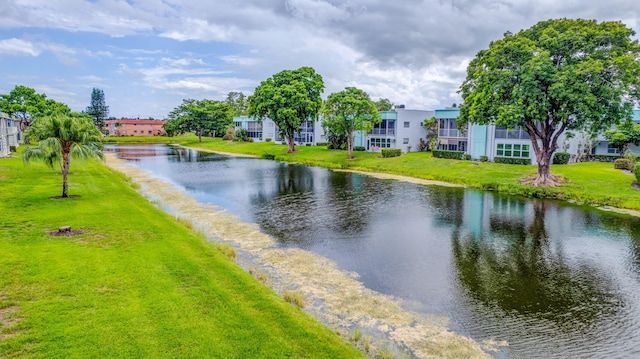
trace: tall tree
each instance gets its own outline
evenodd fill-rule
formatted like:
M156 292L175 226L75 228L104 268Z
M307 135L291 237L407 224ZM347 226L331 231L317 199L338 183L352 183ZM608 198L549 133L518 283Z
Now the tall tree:
M427 131L426 138L426 142L427 150L432 151L437 148L438 144L439 126L438 128L439 123L435 116L431 116L433 117L424 120L422 125Z
M91 100L90 105L86 109L86 113L90 115L94 123L98 129L102 130L105 124L105 120L108 118L109 110L109 106L106 105L104 93L102 89L93 88L91 96Z
M181 105L177 107L169 114L167 122L163 126L169 135L173 135L188 132L194 132L198 137L200 143L203 134L224 135L226 128L233 123L231 106L227 103L215 100L203 100L185 99Z
M43 161L52 168L57 163L60 167L63 176L62 197L65 198L69 197L68 190L68 177L71 157L82 159L93 157L103 158L101 139L101 133L86 114L57 114L49 116L40 117L35 120L25 136L29 138L39 141L37 146L28 147L23 156L23 160L28 163L33 159L38 159Z
M316 121L322 105L321 95L324 90L324 83L321 75L317 74L313 68L303 67L296 70L284 70L263 81L255 90L254 94L248 97L249 107L249 115L259 119L270 118L279 127L280 135L288 141L288 153L293 153L295 149L294 136L300 129L302 122L307 120Z
M247 115L248 111L248 106L247 97L241 92L237 92L233 91L228 93L225 102L230 105L232 110L233 116L240 116Z
M354 135L354 131L360 131L369 132L373 127L373 125L380 122L381 118L376 105L365 91L354 87L347 87L342 91L330 94L325 102L322 110L323 118L323 126L336 135L345 135L347 139L348 159L353 159Z
M631 39L635 32L618 22L597 22L593 20L580 20L561 19L540 22L529 29L520 31L516 34L506 33L503 39L491 43L488 49L480 51L468 66L466 79L460 89L464 102L458 122L460 128L466 128L467 123L489 124L494 123L512 129L521 127L530 135L538 166L537 176L529 182L535 185L556 185L560 179L550 173L551 158L558 147L558 137L567 130L601 131L611 125L631 117L633 104L640 96L640 47L637 41Z
M624 121L618 124L615 129L611 129L606 131L604 135L608 140L611 145L619 149L620 153L624 154L628 148L632 145L640 145L640 124L636 124L632 121Z
M389 99L385 98L380 98L379 100L375 102L378 111L388 111L392 110L393 106L393 104Z
M35 117L55 113L69 114L70 108L66 105L47 98L45 94L39 94L32 88L20 85L18 85L8 94L4 94L0 95L0 110L11 115L20 117L22 130L27 130Z

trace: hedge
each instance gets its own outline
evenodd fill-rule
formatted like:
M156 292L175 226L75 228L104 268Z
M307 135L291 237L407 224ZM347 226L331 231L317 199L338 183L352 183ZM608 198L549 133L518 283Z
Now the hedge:
M488 156L483 156L485 155L479 157L480 162L487 162L488 160Z
M441 158L454 159L460 160L463 158L464 152L460 151L435 150L432 151L432 156L437 158Z
M570 159L570 153L566 152L558 152L554 154L554 155L552 163L555 164L568 164Z
M327 142L318 142L317 141L316 146L328 146L329 143Z
M366 150L364 146L355 146L354 149L354 151L364 151Z
M514 164L531 165L531 159L529 158L523 158L503 157L494 157L494 162L497 163L510 164Z
M400 156L402 152L401 153L401 149L397 148L385 148L381 149L382 158L396 157Z
M595 154L597 155L589 155L588 157L590 161L605 162L612 162L621 157L618 155L617 155Z
M640 183L640 166L636 166L635 169L635 173L636 181L639 185Z
M623 158L619 158L614 161L614 168L617 169L621 169L630 171L634 171L635 163L632 161L628 159Z

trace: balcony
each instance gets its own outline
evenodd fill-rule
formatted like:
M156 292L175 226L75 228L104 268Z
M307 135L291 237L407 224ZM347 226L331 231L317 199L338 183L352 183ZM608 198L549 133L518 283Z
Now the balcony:
M391 136L395 136L395 129L374 128L374 129L369 132L369 135L376 135Z
M439 129L438 137L457 138L466 138L459 130L455 129Z

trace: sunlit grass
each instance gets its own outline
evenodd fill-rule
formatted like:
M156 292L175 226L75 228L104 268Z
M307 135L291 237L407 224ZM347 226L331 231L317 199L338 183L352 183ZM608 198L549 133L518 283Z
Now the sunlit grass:
M180 223L145 200L126 183L127 175L115 174L100 163L72 164L74 174L69 177L69 193L80 197L62 200L51 199L59 193L60 178L56 171L36 163L25 168L20 158L0 159L0 176L2 187L0 194L0 327L0 357L39 358L248 358L317 357L332 358L361 357L361 353L330 330L283 300L240 268L199 234L190 229L190 220ZM52 237L47 234L64 225L84 230L84 234L68 237Z

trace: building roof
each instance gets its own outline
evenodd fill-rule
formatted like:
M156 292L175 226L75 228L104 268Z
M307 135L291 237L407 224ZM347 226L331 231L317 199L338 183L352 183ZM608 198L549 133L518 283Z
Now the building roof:
M105 122L109 125L115 123L125 124L148 125L162 125L167 121L163 120L151 120L125 119L118 119L114 120L108 120Z

